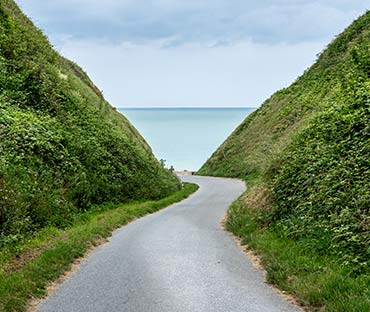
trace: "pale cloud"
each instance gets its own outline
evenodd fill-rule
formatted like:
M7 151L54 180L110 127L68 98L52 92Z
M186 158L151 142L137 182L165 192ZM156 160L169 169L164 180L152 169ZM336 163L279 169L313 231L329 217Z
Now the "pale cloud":
M137 45L132 43L114 44L104 41L98 43L90 40L65 40L62 49L63 54L75 60L85 68L89 68L89 73L93 79L103 90L105 96L114 105L118 107L189 106L245 106L254 107L259 105L265 98L276 90L286 86L290 83L308 66L314 61L316 53L322 49L323 44L315 43L302 43L290 45L285 44L269 45L246 42L228 46L209 47L196 44L189 44L167 49L162 48L163 42Z
M81 65L89 73L110 102L117 107L130 106L257 106L276 90L288 85L309 66L314 62L316 54L369 6L366 0L157 0L16 0L37 25L44 30L59 51Z
M79 38L100 38L105 37L113 40L138 42L170 38L175 37L178 44L190 42L231 42L249 40L266 43L273 42L303 42L309 40L320 40L332 36L348 24L356 17L368 8L368 0L318 0L314 1L302 0L262 0L258 1L246 0L117 0L18 0L22 7L33 16L37 16L37 20L42 28L48 29L54 34L71 34Z

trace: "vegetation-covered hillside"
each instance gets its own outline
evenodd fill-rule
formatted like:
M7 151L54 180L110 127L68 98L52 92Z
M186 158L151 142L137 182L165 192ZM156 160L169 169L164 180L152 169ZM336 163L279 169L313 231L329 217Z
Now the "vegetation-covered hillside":
M105 202L124 202L130 200L162 198L179 189L181 184L172 173L164 169L152 154L149 146L128 121L105 101L101 93L79 66L59 55L53 50L46 37L23 14L12 0L0 0L0 233L1 243L19 239L23 234L48 225L64 226L72 220L75 213L88 210L93 205Z
M316 63L289 87L277 92L243 122L218 149L200 170L200 174L243 178L249 182L249 188L238 208L231 209L229 223L232 230L250 241L256 233L267 229L281 238L288 238L299 244L302 252L314 251L315 254L331 256L353 275L370 271L370 13L366 13L355 21L322 52ZM281 272L287 285L293 277ZM370 305L368 300L367 305L354 311L365 311ZM279 271L276 265L271 271ZM352 311L349 300L348 311ZM343 311L337 307L332 311Z

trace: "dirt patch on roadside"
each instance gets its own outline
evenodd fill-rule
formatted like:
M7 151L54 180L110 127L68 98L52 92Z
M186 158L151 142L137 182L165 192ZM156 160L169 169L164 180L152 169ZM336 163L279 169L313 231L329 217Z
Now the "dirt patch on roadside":
M36 258L46 250L50 249L53 245L49 242L46 242L40 246L35 248L31 248L27 249L19 254L19 255L14 256L11 260L3 265L3 270L7 273L11 273L19 271L25 266L29 263L36 259ZM67 233L63 233L57 238L57 242L65 240L69 235ZM55 236L53 239L56 238Z
M3 270L7 273L9 273L16 272L20 270L28 263L35 259L44 251L49 247L49 244L45 244L45 245L26 251L16 256L8 263L7 263L3 266Z
M46 296L42 298L33 298L28 301L28 307L27 312L36 312L39 305L41 303L49 297L58 290L62 283L63 283L75 274L79 270L82 263L87 260L88 257L100 246L108 241L108 239L99 239L90 247L83 257L75 259L71 265L70 269L62 275L55 281L49 284L46 288Z
M262 271L265 277L265 283L269 285L273 290L276 293L292 304L302 311L313 311L301 306L299 303L298 299L291 295L286 292L279 289L274 285L267 282L266 279L267 272L265 270L262 264L261 258L259 257L257 253L250 249L247 245L243 245L240 238L236 236L230 232L226 229L226 224L228 216L227 213L221 221L221 225L223 230L230 235L236 243L238 247L247 257L251 262L253 267L258 270Z

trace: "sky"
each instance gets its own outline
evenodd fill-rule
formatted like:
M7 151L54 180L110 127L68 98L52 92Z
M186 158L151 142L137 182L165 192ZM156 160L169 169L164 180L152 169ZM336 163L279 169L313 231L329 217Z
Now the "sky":
M169 0L16 0L22 9L49 38L58 52L81 65L103 92L106 99L116 107L257 107L274 92L289 85L315 61L318 53L356 18L369 8L368 0Z

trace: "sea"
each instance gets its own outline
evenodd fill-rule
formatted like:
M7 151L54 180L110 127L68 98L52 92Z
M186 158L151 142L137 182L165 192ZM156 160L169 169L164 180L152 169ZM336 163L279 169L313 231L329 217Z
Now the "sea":
M127 117L150 145L157 159L165 161L165 165L168 169L172 166L177 170L184 170L195 171L199 169L212 154L226 139L239 124L255 109L253 108L119 108L118 110Z

